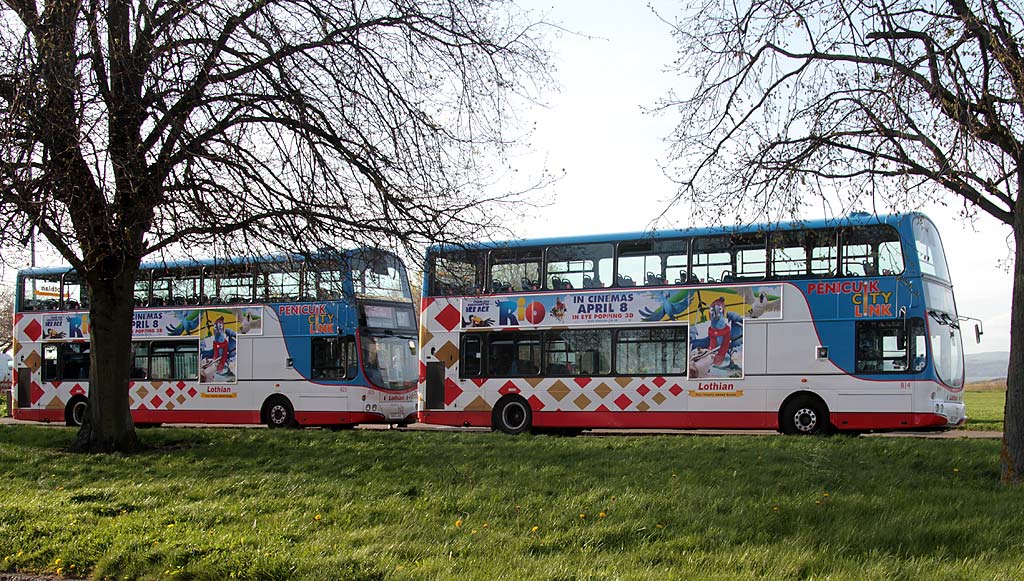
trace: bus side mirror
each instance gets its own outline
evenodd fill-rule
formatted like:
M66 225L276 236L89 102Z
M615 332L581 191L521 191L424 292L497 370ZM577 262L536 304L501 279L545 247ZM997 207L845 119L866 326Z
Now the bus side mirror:
M976 340L976 343L980 344L981 340L981 336L983 335L983 331L980 323L976 323L974 327Z

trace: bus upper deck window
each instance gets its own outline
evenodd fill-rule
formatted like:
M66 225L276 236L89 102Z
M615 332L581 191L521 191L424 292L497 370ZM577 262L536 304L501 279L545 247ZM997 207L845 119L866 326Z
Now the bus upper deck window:
M479 252L455 251L436 255L430 263L430 294L434 296L463 295L474 294L480 290L480 284L482 269L482 256Z
M490 292L516 292L537 290L541 288L540 271L542 252L540 248L530 249L513 249L496 249L491 251L489 287Z
M915 216L913 220L914 242L919 267L922 274L932 275L944 280L949 281L949 275L943 247L937 230L930 220L923 216Z
M687 247L687 240L638 240L619 243L616 276L621 286L629 286L630 280L637 285L650 286L669 284L685 284L689 278Z
M61 274L52 275L28 275L23 278L19 308L25 311L59 309L61 290Z
M379 251L361 251L350 256L347 261L352 280L354 292L358 295L368 297L397 300L408 299L412 298L406 275L405 268L401 261L393 255Z
M293 302L299 300L300 292L301 271L297 265L294 270L263 273L258 284L259 288L258 292L269 302Z
M734 270L724 276L723 282L742 279L764 279L767 273L767 260L766 239L763 234L745 234L733 236L732 245L735 250Z
M808 238L808 246L810 250L810 274L818 276L834 276L837 271L838 250L837 237L835 231L822 230L807 232Z
M133 296L136 307L144 307L149 306L150 302L151 282L150 278L151 271L143 270L138 273L137 278L134 284Z
M63 309L70 310L89 309L88 291L85 281L75 273L68 273L63 276L61 296Z
M724 282L732 273L732 259L730 238L726 236L710 237L694 239L691 260L691 269L698 282L705 283Z
M794 277L803 276L808 273L808 258L806 232L796 231L794 232L777 232L771 236L771 272L774 277Z
M204 268L203 273L202 293L205 304L215 304L252 303L253 293L253 274L246 266L235 264L222 264Z
M898 232L889 226L881 225L870 225L844 229L842 233L842 276L889 276L903 273L904 268L902 249Z
M612 244L601 243L576 245L556 246L549 247L547 251L546 274L545 280L547 289L561 290L587 288L601 288L609 286L613 275L613 258L614 250Z

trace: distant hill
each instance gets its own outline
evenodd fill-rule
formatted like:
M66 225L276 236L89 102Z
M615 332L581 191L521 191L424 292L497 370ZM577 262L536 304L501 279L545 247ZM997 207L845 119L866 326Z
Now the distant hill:
M1005 378L1007 370L1009 356L1009 352L987 352L965 355L966 375L967 382L973 382L994 379Z

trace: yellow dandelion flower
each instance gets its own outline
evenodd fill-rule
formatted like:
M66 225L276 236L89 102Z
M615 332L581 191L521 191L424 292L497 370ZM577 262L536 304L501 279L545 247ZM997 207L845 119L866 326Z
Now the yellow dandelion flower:
M462 526L463 522L461 519L459 519L455 521L454 525L456 528L460 528Z
M485 522L484 524L483 522L482 528L486 529L487 528L489 527L489 524Z
M660 524L656 524L656 528L659 529L663 529L664 527L664 525Z
M606 518L607 514L603 511L601 512L599 512L599 518Z
M537 526L533 526L530 531L536 533L539 529L539 527Z
M959 469L957 468L953 468L953 472L955 473L959 473Z
M320 521L322 519L322 515L321 514L316 514L314 517L315 522L316 521Z
M478 533L478 530L474 529L472 530L471 531L471 535L474 535Z
M57 568L56 570L56 574L58 575L62 575L63 573L63 569L61 568Z
M778 512L780 510L778 506L775 506L772 508L773 512Z
M816 505L820 505L822 504L821 500L816 500L815 503Z
M671 475L672 478L677 478L677 474L673 472Z
M823 496L827 498L828 497L831 495L827 492L825 492L824 491Z
M586 514L584 513L580 513L579 516L580 519L584 519L586 518Z
M172 528L176 525L173 523L169 524L168 524L166 528Z

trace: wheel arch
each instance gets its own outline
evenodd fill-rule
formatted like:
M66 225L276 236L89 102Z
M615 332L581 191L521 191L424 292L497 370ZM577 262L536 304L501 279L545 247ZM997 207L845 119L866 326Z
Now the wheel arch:
M507 404L514 402L522 405L527 415L525 420L526 424L524 431L529 431L532 426L532 419L533 411L528 400L520 394L516 393L510 393L501 397L494 405L491 412L491 421L492 429L496 429L503 431L499 426L503 423L500 416Z
M78 427L82 425L82 422L78 421L74 416L76 407L80 404L86 404L82 411L83 414L88 413L88 397L84 395L79 394L71 397L65 405L65 424L70 427ZM84 414L82 420L84 423Z
M269 420L269 409L277 402L283 402L291 411L294 419L295 413L294 405L289 397L281 393L273 393L267 396L262 404L260 412L260 423L267 424Z
M776 418L777 424L777 429L781 432L783 424L783 413L787 406L793 401L799 398L805 397L817 400L823 406L826 412L828 424L832 426L831 417L831 408L828 403L822 395L816 392L808 390L798 390L791 393L781 401L777 409L777 414Z

